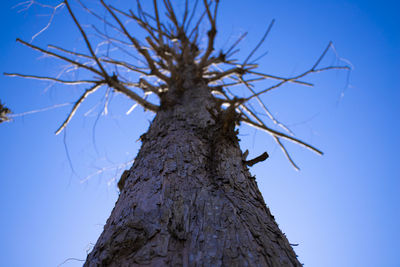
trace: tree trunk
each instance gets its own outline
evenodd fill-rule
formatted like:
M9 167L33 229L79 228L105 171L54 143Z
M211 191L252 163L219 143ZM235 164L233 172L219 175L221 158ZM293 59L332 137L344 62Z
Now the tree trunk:
M169 90L161 101L161 108L157 113L147 133L142 136L142 146L126 180L119 183L123 186L118 200L93 250L88 256L84 266L301 266L293 250L285 236L279 229L273 217L264 202L255 180L250 174L245 164L235 131L235 110L222 110L206 85L199 83L187 85L185 90Z

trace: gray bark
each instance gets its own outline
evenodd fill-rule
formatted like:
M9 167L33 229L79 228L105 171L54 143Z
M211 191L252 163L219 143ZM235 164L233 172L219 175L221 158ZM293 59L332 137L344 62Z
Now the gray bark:
M235 120L229 110L221 110L206 84L188 84L185 90L170 89L162 99L161 108L157 113L147 133L142 136L142 146L123 184L119 198L93 250L88 256L84 266L301 266L293 250L265 204L254 178L249 172L245 164L235 131Z

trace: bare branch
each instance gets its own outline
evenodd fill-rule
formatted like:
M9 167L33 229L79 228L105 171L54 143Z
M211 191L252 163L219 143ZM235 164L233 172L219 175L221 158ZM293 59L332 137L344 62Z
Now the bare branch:
M266 52L265 52L252 61L254 63L258 62L258 61L269 53L267 50Z
M140 16L144 18L143 19L137 16L130 10L129 9L129 14L123 11L112 6L110 6L110 8L119 13L131 19L132 19L143 29L155 40L157 40L156 36L154 34L156 31L156 29L150 25L150 24L146 18L146 15ZM142 14L143 12L139 1L137 1L138 5L139 14Z
M200 65L199 63L200 68L205 67L205 64L214 49L214 45L215 37L217 32L216 25L216 14L219 1L216 1L216 8L215 6L214 18L212 15L210 9L210 4L206 1L208 0L204 0L204 4L209 21L211 25L211 29L208 32L208 43L207 48L201 60Z
M274 75L266 74L254 71L248 70L250 71L246 71L250 74L252 74L263 77L268 78L284 81L288 80L290 82L296 83L307 86L313 86L313 84L308 82L296 80L292 80L291 78L287 78L281 77Z
M93 93L98 89L101 87L102 83L96 83L90 88L85 91L83 95L79 98L77 102L76 101L73 108L66 119L63 123L57 130L55 133L57 135L64 129L75 114L81 103L85 100L87 96Z
M16 73L4 73L4 75L12 77L16 77L27 78L33 79L42 80L52 81L69 85L75 85L82 84L93 83L97 81L89 80L79 80L71 81L63 80L51 77L41 76L32 75L28 75Z
M274 139L281 148L287 158L292 165L296 170L299 170L299 168L292 159L286 148L284 146L280 141L279 137L272 135ZM253 116L261 125L265 126L265 124L253 113L244 105L240 106L243 108ZM246 119L250 120L250 119L245 113L241 113ZM255 126L253 125L249 125L253 127ZM267 133L271 134L270 132Z
M298 172L301 169L298 166L293 160L288 152L286 148L277 136L274 136L275 141L276 141L284 153L286 157L292 165Z
M184 30L187 18L188 18L189 8L188 0L185 0L185 5L183 17L182 22L182 26L183 30Z
M311 69L311 70L315 70L315 69L319 64L322 60L328 51L331 46L332 46L332 42L329 42L329 43L321 55L315 63Z
M123 67L131 71L132 71L148 76L152 75L151 74L144 71L140 68L136 66L135 66L123 61L115 60L107 58L102 59L100 60L102 61L116 65Z
M91 179L93 177L102 173L106 171L122 169L126 167L127 166L131 166L134 161L135 160L131 160L124 163L116 164L111 165L106 167L100 168L98 170L91 174L85 177L84 179L80 180L80 183L84 183Z
M91 71L101 76L103 74L94 68L83 64L68 58L52 52L50 51L45 50L35 45L31 44L28 43L18 38L17 39L16 41L21 43L33 49L41 52L48 55L61 59L74 65L78 67L86 69Z
M168 16L174 25L177 31L180 29L180 26L175 14L175 12L171 3L169 0L163 0L165 8L167 9L168 15Z
M240 36L232 45L227 51L226 53L225 53L227 57L230 57L231 56L230 53L247 35L248 33L246 32Z
M109 22L89 8L86 5L85 6L81 0L77 0L78 2L84 9L86 11L90 14L92 15L104 23L104 24L109 26L115 30L120 33L123 33L120 29L111 23Z
M100 61L116 65L121 66L132 71L137 72L144 75L148 76L151 74L144 71L142 70L147 68L143 68L136 66L133 65L123 61L111 59L109 58L98 58L99 60ZM91 59L93 59L92 57L87 55L76 52L70 51L60 47L54 45L50 45L47 47L59 50L63 52L67 53L80 57Z
M160 94L160 87L155 86L151 84L146 80L144 79L140 79L139 82L139 86L146 91L150 91L158 95Z
M159 78L167 82L169 81L169 78L161 73L160 72L156 67L154 61L151 57L146 49L144 49L134 37L130 35L126 28L110 7L106 4L105 4L104 0L100 0L102 4L113 17L119 25L122 30L126 36L132 43L138 52L143 55L143 56L146 60L148 65L151 70L152 74L156 75Z
M248 101L253 98L272 90L278 88L284 84L288 82L294 82L299 79L304 77L312 73L317 73L323 71L337 69L350 69L350 67L348 66L329 66L324 68L316 69L316 68L326 53L328 48L332 45L330 44L324 51L312 68L299 75L289 78L284 79L280 82L259 92L248 97L245 101ZM303 82L300 83L304 84ZM299 83L298 80L297 83Z
M146 109L155 112L158 110L158 106L151 103L147 101L141 97L131 90L126 87L116 79L110 79L109 84L109 86L113 87L115 91L119 92L124 94L130 98L135 101Z
M27 111L25 112L14 114L7 115L11 118L20 117L21 117L32 114L46 111L57 108L65 106L71 105L74 103L68 102L67 103L57 104L52 106L39 109Z
M55 14L58 8L63 7L64 5L64 3L61 3L53 7L49 6L45 6L53 8L53 11L47 24L47 25L38 32L33 36L32 35L31 42L32 42L41 34L49 28L51 24L54 19Z
M286 126L278 121L272 114L261 99L260 98L258 95L257 98L256 96L257 101L267 115L274 123L275 124L279 126L283 129L285 130L292 135L293 135L293 132ZM243 77L238 78L253 95L256 94L248 82L244 81Z
M158 38L158 42L160 46L164 44L163 37L164 35L161 27L161 23L160 19L159 14L157 3L157 0L153 0L154 11L155 13L156 20L157 26Z
M184 28L185 32L189 30L191 22L196 12L197 8L197 7L199 0L195 0L195 3L191 11L191 14L187 22L186 27L184 24Z
M234 74L238 74L240 75L246 72L247 71L241 68L234 68L221 72L210 72L203 74L206 75L215 75L207 80L209 80L209 82L212 82L220 80L226 77L228 77Z
M309 82L300 80L310 74L335 69L351 69L347 66L333 65L320 68L321 63L332 46L331 41L310 69L292 77L283 77L257 72L258 65L253 63L257 52L270 33L276 20L272 20L263 36L242 63L231 57L238 51L237 46L246 36L248 32L241 34L226 52L215 53L214 47L217 33L216 24L219 0L203 0L204 9L197 11L199 0L191 1L185 0L183 14L176 14L171 0L161 0L161 10L157 0L153 0L153 13L149 14L142 7L140 0L136 0L137 8L134 12L130 10L121 10L100 0L100 4L105 10L105 15L101 16L84 5L82 0L77 0L83 8L97 19L104 23L104 30L98 30L94 24L89 30L102 40L94 47L93 40L88 37L88 32L79 21L71 8L69 0L64 1L53 8L53 13L47 26L38 33L39 34L47 28L53 19L56 9L65 5L72 19L79 30L89 52L82 53L51 45L46 50L18 39L17 41L33 49L71 64L74 69L84 69L95 75L95 77L81 80L63 80L61 75L54 77L21 74L17 73L6 73L4 75L55 82L68 85L91 84L75 103L68 116L56 132L57 135L65 128L85 99L103 85L108 85L104 110L107 109L108 97L112 90L124 94L136 102L127 113L130 113L139 104L146 110L155 112L159 111L159 106L147 100L147 96L153 93L160 97L162 92L168 92L168 88L175 83L180 86L186 77L181 77L182 71L194 72L191 82L201 81L209 85L212 92L223 96L214 96L218 103L229 104L233 112L237 111L240 116L239 120L271 135L294 167L298 169L281 139L301 145L321 155L321 151L295 137L289 129L275 118L259 96L288 83L294 83L306 86L314 86ZM275 124L289 133L281 132L266 126L250 102L254 97L265 114ZM143 40L138 40L135 33L131 32L121 18L132 20L148 36ZM201 39L199 28L205 16L208 29L205 47L200 50L197 41ZM111 55L116 50L124 52L140 62L136 66ZM231 92L229 86L243 85L251 94L244 98L240 98ZM265 88L256 90L252 82L268 80L274 81ZM139 74L139 80L132 81L130 74L123 78L119 73L130 73L131 71ZM257 163L267 157L266 153L253 160ZM115 69L112 76L106 71L111 68ZM163 24L162 17L167 17L167 21ZM108 34L108 29L113 30L112 34ZM156 76L149 80L145 77ZM103 44L107 46L105 52ZM160 16L163 11L167 12Z
M252 166L262 161L265 161L269 156L267 152L264 152L264 153L257 157L251 160L246 161L244 162L246 165L251 167Z
M327 66L329 67L325 67L317 69L314 70L313 73L316 73L328 70L334 70L332 69L341 70L339 69L346 70L351 70L351 67L349 66Z
M93 50L91 45L89 41L85 32L77 20L69 5L68 0L64 0L64 4L65 3L70 15L81 33L82 37L83 37L88 48L92 56L92 57L96 62L100 69L103 74L103 75L106 79L108 76L107 72L106 72L95 53Z
M266 32L265 33L262 38L256 46L250 53L244 62L243 65L246 65L247 63L253 55L265 40L269 33L272 28L273 24L274 26L275 19L273 19L270 24Z
M198 30L199 30L199 26L201 23L203 19L207 12L205 11L204 11L193 28L190 34L189 34L188 38L191 39L193 34L196 33L194 40L193 39L192 43L196 43Z
M280 137L288 140L303 146L320 155L323 155L323 152L312 146L304 142L299 139L295 138L270 128L265 125L262 125L252 121L248 118L242 117L241 120L245 123L250 125L261 130L265 131L274 136Z
M66 53L79 57L81 57L93 60L93 57L90 56L82 53L71 51L61 47L54 45L49 44L48 47L49 48L55 49L60 51Z
M236 82L227 83L223 83L222 86L225 87L230 87L244 84L242 82L234 79ZM256 78L245 80L244 81L248 83L252 82L256 82L265 80L265 78L263 77L258 77L260 78Z

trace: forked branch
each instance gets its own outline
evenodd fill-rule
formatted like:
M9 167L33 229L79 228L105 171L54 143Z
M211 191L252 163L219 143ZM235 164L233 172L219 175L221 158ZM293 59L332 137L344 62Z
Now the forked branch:
M227 50L215 51L218 8L220 0L203 0L203 6L196 0L192 6L189 0L185 0L183 12L178 13L171 0L152 0L152 12L146 11L141 4L140 0L136 0L136 11L119 9L101 0L101 7L105 9L105 14L111 16L110 20L84 5L82 0L77 0L83 9L93 16L104 25L104 30L93 24L87 28L82 27L68 0L64 0L61 4L55 6L53 10L65 5L87 48L87 53L76 52L59 46L49 45L49 51L36 45L17 39L17 41L30 48L68 63L76 69L82 69L94 76L84 79L71 80L46 76L9 73L4 75L54 82L67 85L85 84L90 86L75 103L68 116L56 132L60 133L68 124L85 99L104 85L127 96L136 102L128 112L139 104L146 110L158 112L159 106L148 101L146 95L153 94L160 98L172 88L187 90L183 85L197 82L208 87L211 92L221 94L222 98L215 97L216 102L229 104L231 109L239 113L239 121L266 132L271 135L295 169L299 169L291 157L282 140L286 140L295 143L322 155L320 150L295 137L293 133L273 115L261 97L268 92L289 83L305 86L314 86L304 79L312 74L330 70L350 70L348 65L334 65L321 67L323 61L332 45L331 41L323 52L309 69L297 75L286 77L264 73L257 71L258 65L256 61L266 54L256 55L270 33L275 21L271 21L261 39L241 63L232 57L237 52L239 43L247 36L247 32L242 34ZM139 63L131 62L108 52L98 52L103 43L130 56ZM267 126L253 107L253 99L257 102L269 121L287 132L281 132ZM200 29L201 23L205 23L208 28L205 49L199 49ZM132 31L122 18L132 20L147 37L139 41L137 33ZM232 86L241 86L246 92L246 96L240 96L229 91ZM274 83L259 91L257 84L267 80ZM96 39L89 38L92 32L102 42L95 45ZM144 97L136 93L139 88ZM265 159L264 155L255 161ZM134 79L130 74L135 74ZM189 69L191 74L187 76Z

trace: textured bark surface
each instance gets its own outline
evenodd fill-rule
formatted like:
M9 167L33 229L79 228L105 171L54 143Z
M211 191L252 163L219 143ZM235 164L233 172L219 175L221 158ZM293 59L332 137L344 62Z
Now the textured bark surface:
M235 125L230 113L219 108L209 89L204 85L189 84L184 91L170 90L163 100L161 107L147 133L142 136L142 146L132 167L129 172L118 200L92 252L88 255L85 266L301 266L292 248L280 230L265 204L255 181L243 163L243 158L234 129Z

